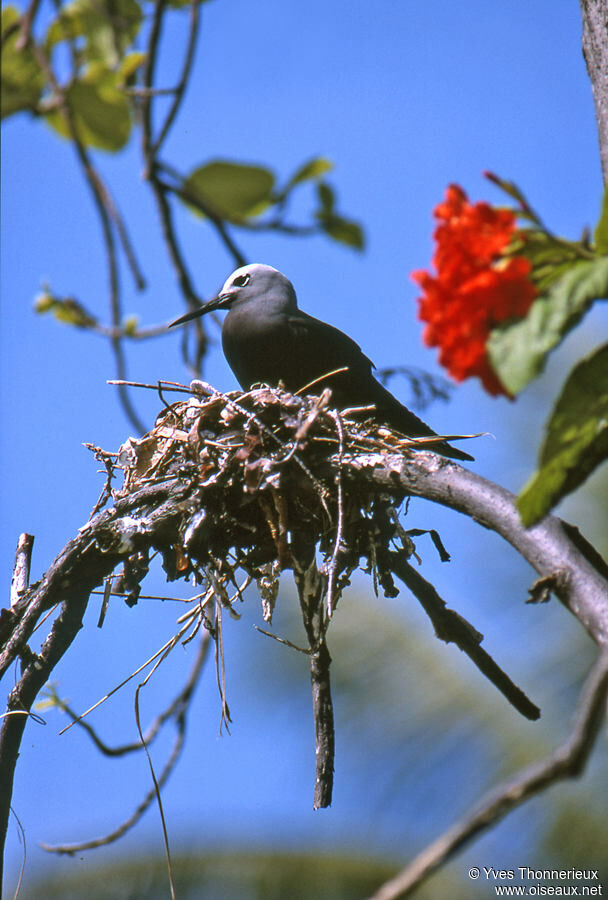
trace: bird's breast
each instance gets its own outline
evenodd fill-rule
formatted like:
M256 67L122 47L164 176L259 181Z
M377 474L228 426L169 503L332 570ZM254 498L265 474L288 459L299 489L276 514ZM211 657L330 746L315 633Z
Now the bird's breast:
M256 383L265 383L275 386L282 380L288 390L295 391L306 384L306 375L302 369L300 355L294 347L293 339L287 322L280 317L268 317L262 320L238 315L238 310L233 310L226 319L222 331L222 344L225 356L241 387L246 390Z

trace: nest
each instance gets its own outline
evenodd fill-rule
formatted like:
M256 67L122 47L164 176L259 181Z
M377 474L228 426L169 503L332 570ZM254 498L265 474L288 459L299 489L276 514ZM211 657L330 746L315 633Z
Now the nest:
M313 804L316 809L330 804L333 784L334 734L329 672L331 659L325 637L337 602L356 568L371 574L376 592L380 587L387 596L396 596L395 577L419 600L441 640L456 643L517 709L529 718L538 718L538 709L480 646L482 635L446 603L408 560L415 552L413 538L426 532L404 528L398 512L407 497L412 450L438 443L436 438L406 438L372 420L369 408L333 410L329 389L318 396L301 396L263 386L248 392L223 394L197 380L188 386L163 383L155 387L163 400L168 389L188 396L165 407L152 430L141 439L129 439L115 456L93 448L108 470L108 483L97 508L112 496L115 506L93 521L97 548L125 565L111 592L121 594L133 605L148 570L150 550L159 551L169 581L185 577L202 587L178 621L180 628L166 647L190 641L202 626L215 639L217 672L224 722L231 720L223 689L222 609L238 616L236 607L248 585L257 581L265 620L271 622L282 570L293 570L308 647L298 648L309 655L313 702L316 768ZM123 488L110 492L110 481L118 467L124 474ZM429 532L442 561L449 559L436 532Z
M406 453L425 439L406 439L369 419L369 411L358 409L339 412L330 407L331 395L328 389L319 396L299 396L265 386L250 391L221 394L202 382L191 382L189 398L167 405L156 421L154 428L140 440L131 438L120 448L117 465L124 470L124 486L114 497L123 497L144 487L173 478L190 487L180 527L181 539L174 577L186 577L219 560L259 581L286 569L302 570L319 553L322 573L331 573L338 595L357 566L372 574L388 596L397 594L386 555L392 540L409 541L394 513L407 496L400 484L388 491L348 463L362 454Z

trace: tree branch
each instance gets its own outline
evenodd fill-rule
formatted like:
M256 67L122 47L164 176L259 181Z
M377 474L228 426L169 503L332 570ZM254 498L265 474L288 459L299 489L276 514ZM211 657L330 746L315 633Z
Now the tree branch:
M356 470L367 471L367 477L377 485L394 486L397 481L408 493L420 496L461 512L505 539L544 577L550 578L552 591L583 625L599 646L608 646L608 581L592 560L571 538L568 525L555 516L547 516L531 528L525 528L521 522L514 495L502 487L434 454L420 453L411 456L375 454L351 456L350 463Z
M600 148L600 155L604 181L608 184L608 34L607 13L605 0L581 0L581 6L583 25L582 45L588 73L591 82L595 106Z
M191 73L199 31L200 21L200 0L191 0L190 8L189 29L188 41L183 63L182 72L178 83L174 91L172 91L173 97L172 103L161 128L159 134L150 150L150 158L156 158L172 126L179 111ZM153 78L153 69L149 74L149 78ZM148 90L152 89L150 83Z
M603 718L606 695L608 688L608 653L604 653L596 662L583 688L571 734L558 749L544 760L529 767L494 791L472 812L429 846L394 878L382 885L369 900L393 900L408 895L441 865L447 862L465 845L506 816L511 811L547 787L562 779L576 777L584 770Z
M14 770L25 725L33 701L80 628L89 595L122 562L133 570L135 589L148 570L140 563L158 550L169 581L194 575L209 585L204 600L187 616L214 630L204 608L215 594L217 605L232 609L226 586L237 583L237 569L255 581L273 571L267 591L277 590L281 569L294 568L309 645L316 741L315 807L331 801L334 743L326 632L330 618L326 608L328 564L333 574L332 610L354 567L375 571L387 595L396 595L391 571L403 578L424 604L441 637L455 639L476 658L473 629L465 623L458 638L453 625L463 621L405 567L396 563L394 512L411 493L462 512L507 539L540 574L544 589L553 591L603 648L608 642L608 584L605 565L576 530L550 515L529 530L522 526L513 495L502 488L432 453L411 451L411 447L424 447L424 440L405 439L369 422L358 422L327 408L329 394L305 398L266 388L223 395L201 382L192 382L189 398L166 406L153 431L140 440L129 439L118 454L125 484L112 495L113 506L95 515L66 546L40 582L22 592L3 617L2 633L7 636L0 657L0 674L16 659L21 659L22 674L10 697L0 736L0 837L5 839ZM42 614L56 605L62 607L39 654L26 645ZM548 782L535 775L535 791ZM325 561L321 572L315 562L319 556ZM336 483L344 485L338 503ZM336 439L336 414L342 422ZM183 385L168 388L189 393ZM480 667L487 673L486 654ZM412 552L403 546L404 559Z
M472 625L459 614L446 606L432 584L425 580L416 569L409 564L402 553L395 553L391 555L393 562L393 571L407 586L420 602L433 624L437 637L446 642L454 642L462 651L466 653L483 674L495 685L512 705L523 715L532 720L537 720L540 716L540 710L497 664L487 651L480 646L483 636L474 629Z
M313 703L313 714L315 730L315 782L313 800L313 806L315 810L331 805L333 786L335 743L334 721L330 682L330 669L331 659L326 641L326 633L328 622L326 615L326 600L327 578L320 574L314 556L308 566L302 567L296 564L294 574L298 591L303 620L309 643L310 653L310 668Z
M143 277L135 260L135 255L129 240L127 231L107 188L93 164L87 149L79 134L77 126L65 89L59 84L47 55L38 45L32 43L32 50L38 63L45 73L58 99L60 112L64 121L99 216L106 256L109 287L109 299L111 318L114 327L118 329L122 318L121 305L119 271L114 234L112 224L116 227L119 239L123 244L127 261L132 267L137 286L141 289L144 285ZM135 429L141 434L145 429L132 404L126 387L119 387L119 395L125 414ZM115 337L110 340L115 359L117 376L122 380L126 379L126 366L123 348L120 337Z

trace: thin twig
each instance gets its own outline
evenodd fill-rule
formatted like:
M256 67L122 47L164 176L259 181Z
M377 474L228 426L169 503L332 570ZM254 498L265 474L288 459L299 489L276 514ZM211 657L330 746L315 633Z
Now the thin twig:
M93 165L87 150L79 135L75 120L65 91L58 82L49 60L41 48L34 44L32 49L38 63L44 71L58 99L60 112L64 121L90 191L99 216L105 247L108 271L110 308L113 325L118 328L122 317L121 312L119 274L112 222L122 221L103 181ZM126 415L138 432L142 433L146 430L135 410L125 389L119 387L119 397ZM126 377L126 365L122 345L119 338L112 338L111 344L115 360L117 375L123 381ZM119 237L126 235L126 230L122 225L118 229ZM132 257L132 252L130 246L126 254L129 261Z
M332 410L328 413L335 422L339 440L336 478L338 515L332 556L327 569L326 606L328 617L331 618L338 600L334 596L335 582L338 559L343 537L343 525L344 519L342 473L342 459L344 448L344 432L339 413Z
M608 684L608 653L604 652L597 660L583 687L572 731L561 746L544 760L527 768L495 790L472 812L430 845L403 870L374 893L370 900L391 900L408 895L434 871L449 860L464 846L484 831L495 825L510 812L542 790L562 779L576 777L584 770L602 721Z
M210 207L202 203L200 197L191 193L183 187L181 178L175 171L165 164L158 163L158 168L166 172L176 179L177 183L172 184L164 180L157 179L159 185L163 191L173 193L185 203L198 208L215 227L222 241L231 255L237 267L245 265L247 261L245 256L229 233L226 222Z
M150 149L151 157L156 158L168 134L180 108L190 76L194 60L194 53L199 33L200 13L200 0L192 0L190 7L189 32L189 37L180 79L176 87L173 91L173 100L167 115L158 136Z
M105 382L110 385L123 386L131 386L140 388L153 390L158 392L160 385L165 392L173 392L191 394L197 394L190 386L181 384L176 382L160 381L153 383L145 383L127 380L119 380L113 379Z
M170 891L172 900L176 900L175 888L173 874L173 869L167 828L161 794L161 786L159 781L156 776L151 756L142 731L140 718L139 697L140 690L144 687L148 679L145 679L144 683L139 684L135 693L135 715L138 732L145 752L154 786L154 791L160 815L166 856ZM185 721L182 716L182 723Z
M166 120L159 139L155 142L153 135L152 112L153 86L160 40L162 31L163 15L166 5L165 0L156 0L149 36L143 76L144 90L140 103L142 131L142 153L145 165L144 177L150 184L159 215L162 233L178 283L180 290L190 308L195 308L203 303L195 288L178 241L171 206L167 198L165 189L158 177L157 152L172 122L173 116L177 113L186 85L185 80L177 102L173 104L174 111ZM199 322L197 326L198 337L197 346L198 357L192 369L198 374L200 370L200 360L207 350L207 337L203 325ZM187 78L192 62L191 56L195 50L191 40L186 56L182 76Z
M27 858L27 843L25 830L15 810L11 806L10 810L16 821L18 828L19 837L23 845L23 855L17 884L14 895L14 900L17 900L20 894Z
M115 842L131 829L139 821L156 797L156 791L154 786L146 795L130 817L112 832L96 839L78 843L58 845L40 844L41 847L49 852L69 855L91 849L95 849ZM178 721L178 732L170 755L157 781L159 789L163 787L176 764L183 748L185 737L185 720L182 716Z
M89 517L90 520L100 511L111 496L111 483L114 477L114 470L115 454L108 453L101 448L89 443L84 443L84 446L92 452L97 460L103 463L106 473L106 481L98 499Z
M215 616L214 627L214 642L215 652L216 674L217 683L221 701L220 735L223 725L230 734L230 727L231 719L229 707L226 698L226 678L224 652L222 618L222 604L217 595L216 590Z
M86 710L74 718L71 723L63 728L59 733L61 735L68 731L76 724L82 724L82 720L112 696L133 678L141 672L148 666L155 663L153 668L147 677L154 672L158 665L177 644L190 625L189 624L184 627L176 634L171 637L160 649L128 676L116 685L107 693Z
M107 756L117 756L147 748L159 732L163 724L170 718L175 718L178 730L176 739L171 753L160 776L155 781L155 785L145 796L131 816L116 829L107 835L93 840L76 844L56 845L41 845L49 852L70 854L107 845L119 839L139 821L165 783L177 763L183 747L190 701L197 685L208 654L209 637L207 633L201 641L194 665L184 686L165 711L156 717L144 735L139 727L140 741L114 748L109 747L101 741L92 727L87 723L81 721L77 723L87 731L98 748ZM75 719L79 718L61 701L57 704ZM149 674L144 683L150 678Z
M40 5L40 0L31 0L30 4L21 19L18 36L15 47L16 51L22 51L30 44L33 25Z
M299 646L285 638L279 636L256 625L253 627L259 632L296 651L308 655L310 654L310 650Z

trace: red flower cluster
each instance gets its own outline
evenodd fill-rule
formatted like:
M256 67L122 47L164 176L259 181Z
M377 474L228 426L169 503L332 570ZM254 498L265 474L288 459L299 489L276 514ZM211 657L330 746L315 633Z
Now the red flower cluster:
M471 376L478 376L489 394L509 394L492 369L487 356L486 345L490 331L504 320L524 317L538 292L530 279L531 263L522 256L501 257L516 229L516 216L511 210L494 208L486 203L469 204L466 193L458 186L452 185L447 188L445 201L435 208L434 215L439 223L434 234L436 245L433 262L437 275L422 271L412 272L412 278L423 288L424 294L419 300L419 318L427 324L423 334L426 345L440 347L439 363L458 381Z

